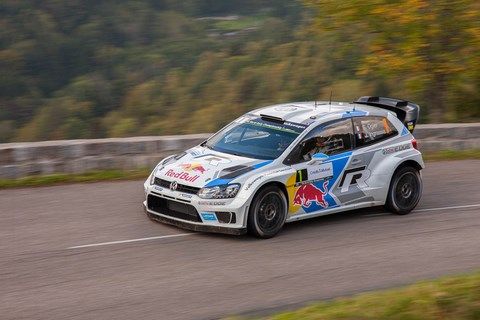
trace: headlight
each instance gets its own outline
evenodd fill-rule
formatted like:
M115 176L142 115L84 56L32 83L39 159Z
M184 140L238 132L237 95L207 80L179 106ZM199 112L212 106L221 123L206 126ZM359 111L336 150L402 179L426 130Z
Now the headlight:
M217 199L234 198L237 194L240 188L240 184L232 184L228 185L224 185L211 187L207 187L203 188L198 192L198 196L201 198L208 199Z
M150 182L149 180L150 185L153 185L155 181L155 174L159 168L163 167L163 164L164 160L162 160L162 162L161 160L153 170L150 176Z
M157 167L152 171L152 172L150 176L150 182L149 180L150 185L153 185L155 181L155 174Z

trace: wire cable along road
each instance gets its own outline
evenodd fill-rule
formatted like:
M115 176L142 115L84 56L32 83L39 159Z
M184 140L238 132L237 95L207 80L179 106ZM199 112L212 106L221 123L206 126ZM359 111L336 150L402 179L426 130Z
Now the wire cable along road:
M480 189L478 185L480 160L429 163L423 172L424 195L417 209L410 216L397 216L384 213L384 209L371 209L338 214L286 225L284 232L271 240L259 240L246 236L231 236L187 232L170 226L152 223L146 218L138 204L143 195L142 182L137 181L83 184L0 191L0 312L2 319L108 319L211 319L229 315L279 309L313 300L329 298L410 283L422 279L471 270L480 267Z

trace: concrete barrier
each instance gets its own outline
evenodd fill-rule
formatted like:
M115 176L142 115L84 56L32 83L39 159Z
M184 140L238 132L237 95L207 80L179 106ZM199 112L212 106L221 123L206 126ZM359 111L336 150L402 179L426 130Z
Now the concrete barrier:
M42 175L56 173L81 173L94 170L151 168L163 158L171 154L187 149L200 143L210 136L210 134L197 134L193 135L120 138L81 140L68 140L33 142L0 144L0 177L9 179L32 175Z
M17 178L32 175L42 175L56 173L81 173L94 170L151 168L160 160L166 156L199 144L211 135L207 134L201 134L174 136L158 136L83 140L68 140L16 143L0 144L0 178ZM470 124L440 124L418 125L415 131L415 135L419 142L420 149L426 151L480 149L480 122Z
M480 123L448 123L444 124L430 124L418 125L415 130L414 133L415 138L419 141L419 147L421 151L461 150L480 149Z

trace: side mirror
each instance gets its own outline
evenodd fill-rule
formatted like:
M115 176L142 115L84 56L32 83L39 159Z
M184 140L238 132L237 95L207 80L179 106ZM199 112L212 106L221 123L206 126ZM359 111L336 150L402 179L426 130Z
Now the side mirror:
M323 153L317 153L313 155L312 158L308 164L310 165L312 164L321 163L329 159L329 156Z

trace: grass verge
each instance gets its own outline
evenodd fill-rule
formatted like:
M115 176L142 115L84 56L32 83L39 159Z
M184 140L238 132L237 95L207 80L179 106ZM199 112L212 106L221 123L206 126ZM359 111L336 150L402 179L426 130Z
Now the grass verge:
M83 183L103 181L123 180L146 179L150 173L151 169L140 169L136 170L112 170L92 171L80 174L57 174L36 176L32 176L16 179L0 179L0 189L23 187L30 187L50 185L70 183L77 183L81 182Z
M293 311L283 312L260 318L250 318L234 317L228 319L264 319L275 320L320 319L324 320L337 319L347 320L360 319L375 319L379 320L388 319L398 320L417 319L431 320L450 319L480 319L480 271L471 274L447 277L431 281L424 281L402 288L362 294L349 298L342 298L324 302L315 303L303 308Z
M113 170L93 171L80 174L57 174L37 176L31 176L18 179L0 179L0 189L23 187L30 187L51 185L69 183L106 181L115 180L130 180L146 178L150 173L150 169L139 169L135 170ZM431 152L423 154L425 161L459 160L472 159L480 159L480 150L451 151L447 151Z
M423 157L425 161L434 161L457 160L476 159L480 159L480 149L474 149L472 150L462 150L458 151L452 150L445 150L434 152L427 152L423 153Z

